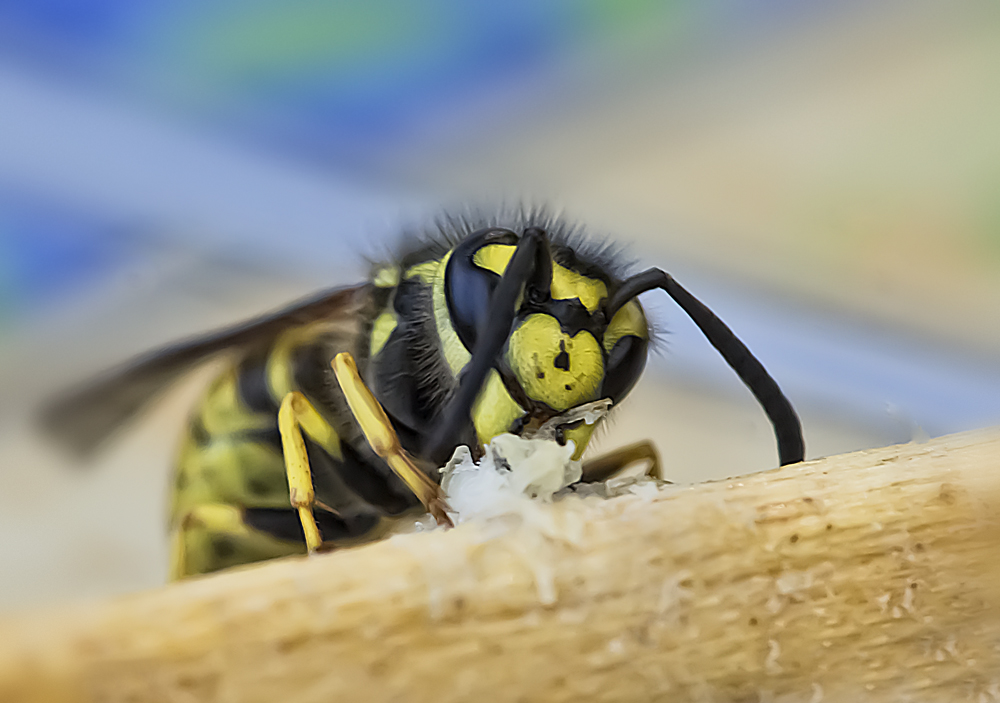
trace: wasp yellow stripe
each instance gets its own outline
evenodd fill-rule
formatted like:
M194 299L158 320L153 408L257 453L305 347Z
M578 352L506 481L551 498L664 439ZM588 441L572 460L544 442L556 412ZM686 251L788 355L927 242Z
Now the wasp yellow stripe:
M588 311L593 313L603 299L607 298L607 288L603 281L585 276L553 261L552 281L550 291L551 297L559 300L579 299ZM474 263L478 266L502 276L516 249L515 245L491 244L483 247L476 252L473 258Z
M472 416L478 439L481 444L487 444L496 435L509 431L511 424L525 413L524 409L519 406L510 395L496 370L491 370L473 407Z
M399 322L393 310L386 310L378 316L373 324L370 341L370 348L369 355L372 357L376 356L382 349Z
M611 352L618 340L627 335L633 335L642 339L647 339L649 334L648 324L642 309L637 301L633 300L622 306L614 316L605 331L603 339L603 346L606 352Z

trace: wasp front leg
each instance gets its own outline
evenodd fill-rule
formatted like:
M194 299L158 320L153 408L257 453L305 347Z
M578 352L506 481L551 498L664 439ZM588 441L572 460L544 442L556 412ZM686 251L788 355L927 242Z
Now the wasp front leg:
M440 487L418 468L401 444L395 431L384 410L361 378L353 358L349 353L342 352L333 359L332 365L339 384L354 417L374 452L386 461L390 467L441 525L454 526L448 514L449 507L442 497Z
M282 401L278 415L278 424L281 437L291 504L298 512L303 529L308 552L314 552L321 546L322 538L313 513L315 494L305 442L301 430L303 426L313 437L334 431L315 409L302 393L294 391L288 393Z
M605 481L619 473L630 465L643 461L649 463L644 475L664 481L658 454L652 442L648 440L645 440L617 449L609 453L583 463L581 481L585 483L593 483Z

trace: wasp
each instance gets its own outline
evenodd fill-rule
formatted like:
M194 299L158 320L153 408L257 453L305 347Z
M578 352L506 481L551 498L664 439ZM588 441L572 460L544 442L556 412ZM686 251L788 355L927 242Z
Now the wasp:
M544 211L520 210L488 216L442 217L424 231L407 237L391 261L374 264L366 284L324 291L281 310L162 349L133 360L51 404L43 419L51 433L81 451L93 450L176 378L200 363L226 353L233 360L209 387L190 417L181 443L170 501L171 577L179 578L320 548L332 548L374 540L386 535L403 516L427 509L443 523L448 520L436 470L463 444L476 451L500 433L520 434L556 421L555 441L575 443L575 459L584 453L595 426L573 418L573 410L602 399L618 405L640 379L649 353L651 330L638 296L654 289L664 290L685 311L762 405L775 430L781 465L800 461L805 453L800 424L793 407L763 366L718 316L658 267L632 274L610 248ZM585 463L582 481L602 481L638 458L656 459L650 443L641 443Z

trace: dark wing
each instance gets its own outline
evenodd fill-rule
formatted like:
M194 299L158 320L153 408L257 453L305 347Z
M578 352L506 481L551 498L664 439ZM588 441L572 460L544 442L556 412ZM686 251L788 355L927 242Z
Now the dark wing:
M142 355L55 399L44 407L40 418L43 429L58 441L80 455L90 454L123 425L145 407L162 391L182 374L221 352L243 347L272 338L285 329L324 319L347 317L357 313L366 301L371 286L365 285L323 291L276 311Z

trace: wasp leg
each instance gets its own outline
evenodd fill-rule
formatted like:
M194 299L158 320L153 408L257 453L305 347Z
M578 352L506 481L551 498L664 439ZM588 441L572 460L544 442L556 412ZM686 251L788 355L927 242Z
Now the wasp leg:
M657 451L651 441L645 440L617 449L609 453L583 463L581 482L592 483L604 481L612 477L630 465L642 461L648 461L649 465L644 475L648 475L660 480L664 480Z
M454 526L447 512L449 508L441 495L440 487L416 466L409 454L401 446L397 435L383 409L359 375L354 359L348 352L337 354L332 363L335 374L353 415L374 452L386 461L390 467L412 491L440 525Z
M278 415L278 424L281 437L291 505L297 510L303 527L307 549L311 553L317 550L323 541L312 510L315 502L315 494L306 447L300 428L304 428L313 437L320 438L335 432L300 392L292 391L286 395L282 401Z

